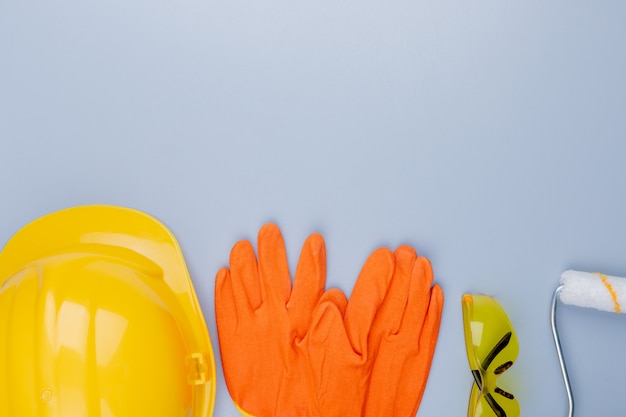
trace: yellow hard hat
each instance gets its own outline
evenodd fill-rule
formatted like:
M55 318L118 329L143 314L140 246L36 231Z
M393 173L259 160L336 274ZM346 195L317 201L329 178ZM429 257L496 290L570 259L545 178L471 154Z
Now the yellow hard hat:
M136 210L110 206L82 206L51 213L25 226L7 244L0 254L0 417L143 417L206 417L212 414L215 395L215 363L208 331L180 249L174 237L165 226L150 216Z

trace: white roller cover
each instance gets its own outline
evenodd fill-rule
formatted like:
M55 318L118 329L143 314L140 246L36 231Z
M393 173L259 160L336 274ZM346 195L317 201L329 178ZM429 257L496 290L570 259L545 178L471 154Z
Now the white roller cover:
M610 276L599 273L593 273L568 270L561 275L560 281L563 286L558 297L563 303L582 307L589 307L605 311L621 313L622 311L626 311L626 278Z

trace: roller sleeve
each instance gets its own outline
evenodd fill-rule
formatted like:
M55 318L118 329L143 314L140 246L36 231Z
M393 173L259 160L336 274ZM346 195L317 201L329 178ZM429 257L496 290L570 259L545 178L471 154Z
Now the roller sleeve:
M600 273L593 273L570 270L563 272L560 280L562 287L559 294L559 300L565 304L593 308L604 311L620 313L626 308L626 278L605 275Z

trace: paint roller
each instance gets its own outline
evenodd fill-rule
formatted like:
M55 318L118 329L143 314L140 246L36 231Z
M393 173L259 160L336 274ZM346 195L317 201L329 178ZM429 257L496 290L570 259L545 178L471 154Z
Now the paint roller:
M568 375L562 352L556 321L557 298L564 304L597 309L604 311L622 313L622 306L626 306L626 278L609 276L602 274L568 270L561 275L560 286L555 290L552 300L550 317L553 336L568 400L568 417L572 417L574 412L574 402Z

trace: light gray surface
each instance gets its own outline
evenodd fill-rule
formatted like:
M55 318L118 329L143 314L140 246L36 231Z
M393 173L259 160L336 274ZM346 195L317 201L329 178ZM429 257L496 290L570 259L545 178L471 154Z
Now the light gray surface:
M165 222L179 239L206 317L218 360L218 389L214 417L236 417L221 374L213 305L214 277L237 239L254 237L264 221L276 221L284 232L292 268L306 235L317 230L325 236L328 253L328 284L350 292L364 259L377 246L410 243L430 259L446 297L440 339L419 416L465 416L471 382L463 345L460 298L464 292L484 292L498 297L519 332L520 358L508 376L521 403L523 416L565 416L565 399L549 328L549 301L562 271L570 268L626 276L625 166L626 111L626 3L620 2L550 1L302 1L272 0L207 2L125 1L90 2L62 0L54 2L0 2L0 176L1 180L0 241L2 245L22 226L41 215L70 206L94 203L124 205L145 211ZM625 321L621 316L562 306L559 317L579 416L623 415Z

